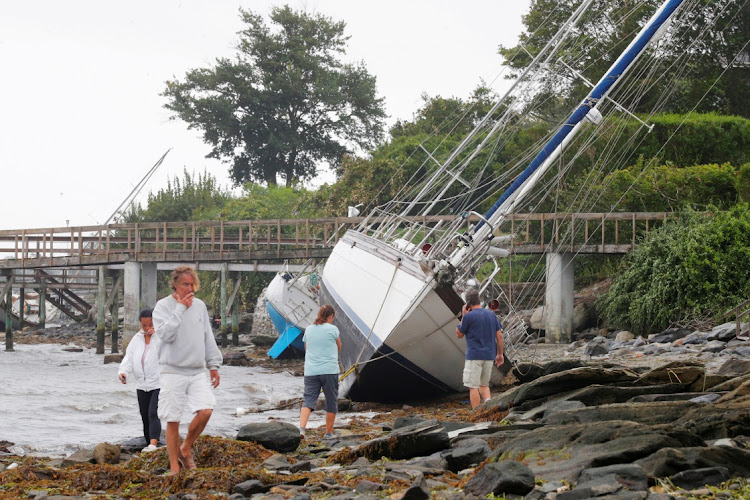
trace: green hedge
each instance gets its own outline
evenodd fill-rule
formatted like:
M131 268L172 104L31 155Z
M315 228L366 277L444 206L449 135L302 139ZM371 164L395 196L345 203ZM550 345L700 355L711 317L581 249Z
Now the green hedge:
M711 318L722 322L721 314L750 297L750 211L747 204L739 204L728 212L718 212L711 216L691 212L651 233L649 241L643 243L624 259L622 271L614 277L609 292L600 298L596 308L610 326L625 328L642 335L659 332L675 324L689 324L692 320Z

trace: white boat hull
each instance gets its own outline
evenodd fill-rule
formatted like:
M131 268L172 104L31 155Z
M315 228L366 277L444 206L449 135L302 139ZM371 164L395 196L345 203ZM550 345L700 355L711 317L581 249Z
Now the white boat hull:
M421 269L417 260L384 243L354 231L349 231L335 247L326 264L321 291L321 303L331 303L336 311L334 323L338 326L342 337L341 363L345 371L354 366L355 370L347 376L342 385L343 392L355 400L398 401L413 400L463 390L462 377L466 346L465 340L456 338L457 315L464 303L451 287L435 287ZM496 368L492 376L495 383L501 381L501 374Z

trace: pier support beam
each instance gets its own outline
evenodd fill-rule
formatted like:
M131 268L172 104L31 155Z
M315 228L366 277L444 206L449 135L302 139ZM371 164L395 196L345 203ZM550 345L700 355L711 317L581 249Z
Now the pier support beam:
M140 330L139 314L140 308L140 285L141 265L137 262L126 262L124 265L124 296L123 349L123 353L133 336Z
M106 320L105 316L106 312L105 304L106 302L106 266L98 266L98 285L96 302L97 306L96 347L96 354L104 354L105 350L104 346L105 342Z
M547 341L555 343L568 343L572 341L574 300L574 255L570 253L547 253L546 258L546 285L544 315L545 328Z
M221 335L221 346L226 348L228 344L227 331L227 286L228 264L223 262L221 269L220 276L220 313L221 323L220 327Z
M39 297L38 302L39 302L38 325L39 328L42 329L46 328L46 281L44 277L40 277Z
M20 288L19 293L19 330L22 331L24 326L25 316L25 288Z
M111 353L118 353L119 333L119 295L120 279L114 279L113 288L111 292L112 298L110 309L111 319Z
M153 262L145 262L141 264L141 292L140 301L142 309L152 309L155 307L157 295L157 263Z
M232 346L239 346L239 301L237 294L240 286L241 274L235 271L231 273L233 288L232 295L230 296L232 341Z
M13 336L12 325L13 321L12 308L12 286L8 286L7 289L5 301L5 351L14 351L13 344ZM9 275L8 280L13 280Z

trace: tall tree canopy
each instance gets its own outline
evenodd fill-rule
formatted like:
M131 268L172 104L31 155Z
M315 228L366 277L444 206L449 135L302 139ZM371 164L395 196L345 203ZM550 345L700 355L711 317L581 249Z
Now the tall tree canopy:
M702 0L698 6L689 10L689 22L682 23L669 43L660 45L658 57L662 58L662 74L645 76L644 82L651 90L648 97L641 102L637 111L650 109L665 86L671 86L672 92L662 111L686 113L707 93L697 109L750 117L750 95L746 91L746 83L750 77L747 43L750 32L750 9L745 1L737 0ZM663 0L596 0L577 28L573 39L577 41L564 57L565 62L591 81L596 82ZM526 30L520 35L518 45L511 47L500 47L499 52L511 68L518 69L525 67L534 55L539 52L580 4L583 0L532 0L529 12L522 18ZM554 68L555 73L564 76L567 82L564 92L559 87L550 90L550 94L563 97L549 100L548 114L555 115L577 103L588 91L586 84L561 65Z
M289 188L297 181L313 178L322 162L338 168L343 155L355 152L356 148L372 148L382 136L384 116L383 99L377 97L375 77L369 74L362 63L348 64L341 61L348 37L344 35L345 24L326 17L293 10L287 6L272 9L268 26L260 15L240 9L240 15L247 28L239 32L238 52L234 59L219 58L214 67L190 70L183 80L169 80L162 95L168 98L166 108L174 112L172 119L181 119L189 124L189 128L202 130L206 142L213 147L209 156L229 162L231 178L237 186L251 180L276 186L279 174Z

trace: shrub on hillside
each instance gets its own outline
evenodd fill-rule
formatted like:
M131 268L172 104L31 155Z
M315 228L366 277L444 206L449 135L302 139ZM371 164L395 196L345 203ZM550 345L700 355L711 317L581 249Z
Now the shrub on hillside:
M693 320L713 317L718 320L722 313L750 297L750 210L747 204L741 204L728 211L708 215L690 212L682 215L679 220L667 224L662 228L651 233L648 241L643 243L624 259L622 272L614 278L608 293L599 299L597 307L609 325L630 329L635 333L643 335L657 332L676 324L686 324Z

